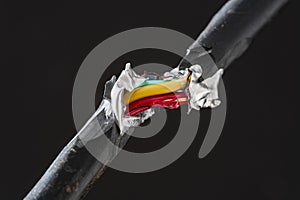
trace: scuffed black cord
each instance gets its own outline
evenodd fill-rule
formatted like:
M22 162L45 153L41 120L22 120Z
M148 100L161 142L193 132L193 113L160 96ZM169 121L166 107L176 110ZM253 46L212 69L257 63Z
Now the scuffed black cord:
M218 67L227 68L230 63L241 55L248 47L255 35L277 12L288 0L229 0L213 18L205 29L190 47L190 54L180 63L180 67L186 67L187 64L186 59L193 64L201 63L203 58L202 46L206 49L214 60ZM26 200L41 199L51 200L56 199L66 200L70 199L75 200L83 198L88 192L96 180L101 176L105 169L105 164L110 163L114 156L108 155L106 163L102 164L90 154L77 134L73 140L68 144L57 157L46 172L30 192L25 198ZM114 124L105 134L112 141L122 148L126 143L129 137L128 135L120 136L118 127ZM116 149L109 149L105 143L99 150L100 154L102 150L114 152ZM206 75L212 73L210 66L205 66L204 71Z

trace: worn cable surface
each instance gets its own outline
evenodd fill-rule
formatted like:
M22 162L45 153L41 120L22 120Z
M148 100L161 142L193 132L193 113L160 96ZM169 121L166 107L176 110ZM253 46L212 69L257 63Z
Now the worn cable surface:
M193 64L202 64L203 53L199 47L204 47L213 58L217 66L225 68L234 60L240 56L248 47L255 35L274 15L288 0L229 0L214 17L195 42L189 48L190 53L180 64L181 69L191 65L185 61L188 60ZM53 200L51 199L65 200L69 199L76 200L84 197L90 189L97 178L99 178L103 172L107 163L109 163L113 158L116 153L108 154L106 163L101 163L89 153L79 137L82 133L78 133L65 147L57 157L43 176L25 198L27 200L40 199ZM114 123L104 134L122 148L125 145L129 135L121 136L116 125ZM211 74L211 66L205 66L204 70L204 74ZM108 151L115 152L115 149L106 149L104 144L99 150L104 149ZM96 117L103 118L103 113ZM87 134L82 137L89 139Z

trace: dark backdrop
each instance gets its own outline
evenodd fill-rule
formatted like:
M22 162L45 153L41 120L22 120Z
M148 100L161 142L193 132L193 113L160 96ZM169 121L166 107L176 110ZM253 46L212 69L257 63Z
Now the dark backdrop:
M85 199L300 199L300 166L297 161L299 160L299 73L298 55L299 35L297 17L299 12L296 1L291 2L261 31L247 52L231 66L223 77L227 92L227 106L228 107L226 123L220 139L212 152L204 159L198 159L198 151L203 138L200 133L189 150L179 159L167 168L147 174L130 174L108 169ZM184 33L194 38L197 36L220 6L226 1L198 0L165 3L165 1L140 1L131 4L129 1L20 1L18 2L2 2L10 35L5 39L10 53L8 57L9 65L16 75L9 77L10 82L6 82L9 89L16 96L17 103L10 107L15 108L12 117L7 118L12 124L7 135L4 131L2 145L6 151L2 151L1 199L20 199L26 195L45 171L54 158L74 135L76 132L72 117L72 87L77 71L86 55L97 45L108 37L131 28L154 26L170 28ZM129 148L134 149L135 144L131 142ZM7 84L16 81L16 85ZM5 79L6 73L2 72L2 75Z

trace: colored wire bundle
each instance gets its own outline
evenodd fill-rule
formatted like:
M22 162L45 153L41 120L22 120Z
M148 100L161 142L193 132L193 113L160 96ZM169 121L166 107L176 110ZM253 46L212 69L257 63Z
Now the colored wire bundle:
M127 105L127 116L133 116L148 109L152 107L162 107L170 109L175 109L184 104L188 104L188 97L185 92L178 92L179 90L183 90L186 86L188 82L189 76L190 74L186 75L177 79L170 79L148 80L144 81L141 85L132 91L125 94L123 97L124 104Z
M125 106L135 101L146 97L164 94L175 92L185 87L187 82L187 76L177 79L171 80L172 81L163 82L158 84L154 84L148 85L141 87L139 87L130 92L126 93L123 98Z

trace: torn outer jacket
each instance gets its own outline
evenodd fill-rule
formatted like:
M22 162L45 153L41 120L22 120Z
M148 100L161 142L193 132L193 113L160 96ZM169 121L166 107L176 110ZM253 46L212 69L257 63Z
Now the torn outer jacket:
M200 65L194 65L189 68L192 72L191 79L189 86L188 85L190 99L189 110L193 109L200 110L200 108L214 108L220 105L221 101L219 100L218 93L218 87L219 81L223 73L223 69L219 69L214 75L206 79L201 82L199 80L202 75L202 69Z
M131 68L130 63L126 63L125 70L123 70L118 78L111 91L111 101L112 111L113 111L118 122L121 134L124 134L126 130L130 127L134 127L139 125L142 121L143 120L139 117L125 117L126 106L124 105L123 104L123 97L125 90L130 91L131 91L137 87L146 80L145 78L141 76L136 74Z
M223 73L223 69L220 69L214 74L210 77L201 81L200 78L202 78L202 69L200 65L194 65L189 68L181 71L178 67L173 69L169 72L167 72L163 75L168 79L170 78L177 79L186 75L191 71L191 75L189 84L185 90L189 99L189 108L188 113L192 110L190 109L200 110L200 108L206 108L208 107L213 108L217 107L221 103L218 96L218 87L219 81ZM111 91L111 107L117 121L118 121L120 132L122 135L131 127L136 127L155 113L152 108L146 110L142 112L138 115L133 116L129 116L125 114L127 108L123 101L123 98L125 91L130 92L141 85L141 84L147 79L135 73L131 68L129 63L127 63L125 68L117 80L113 87Z

